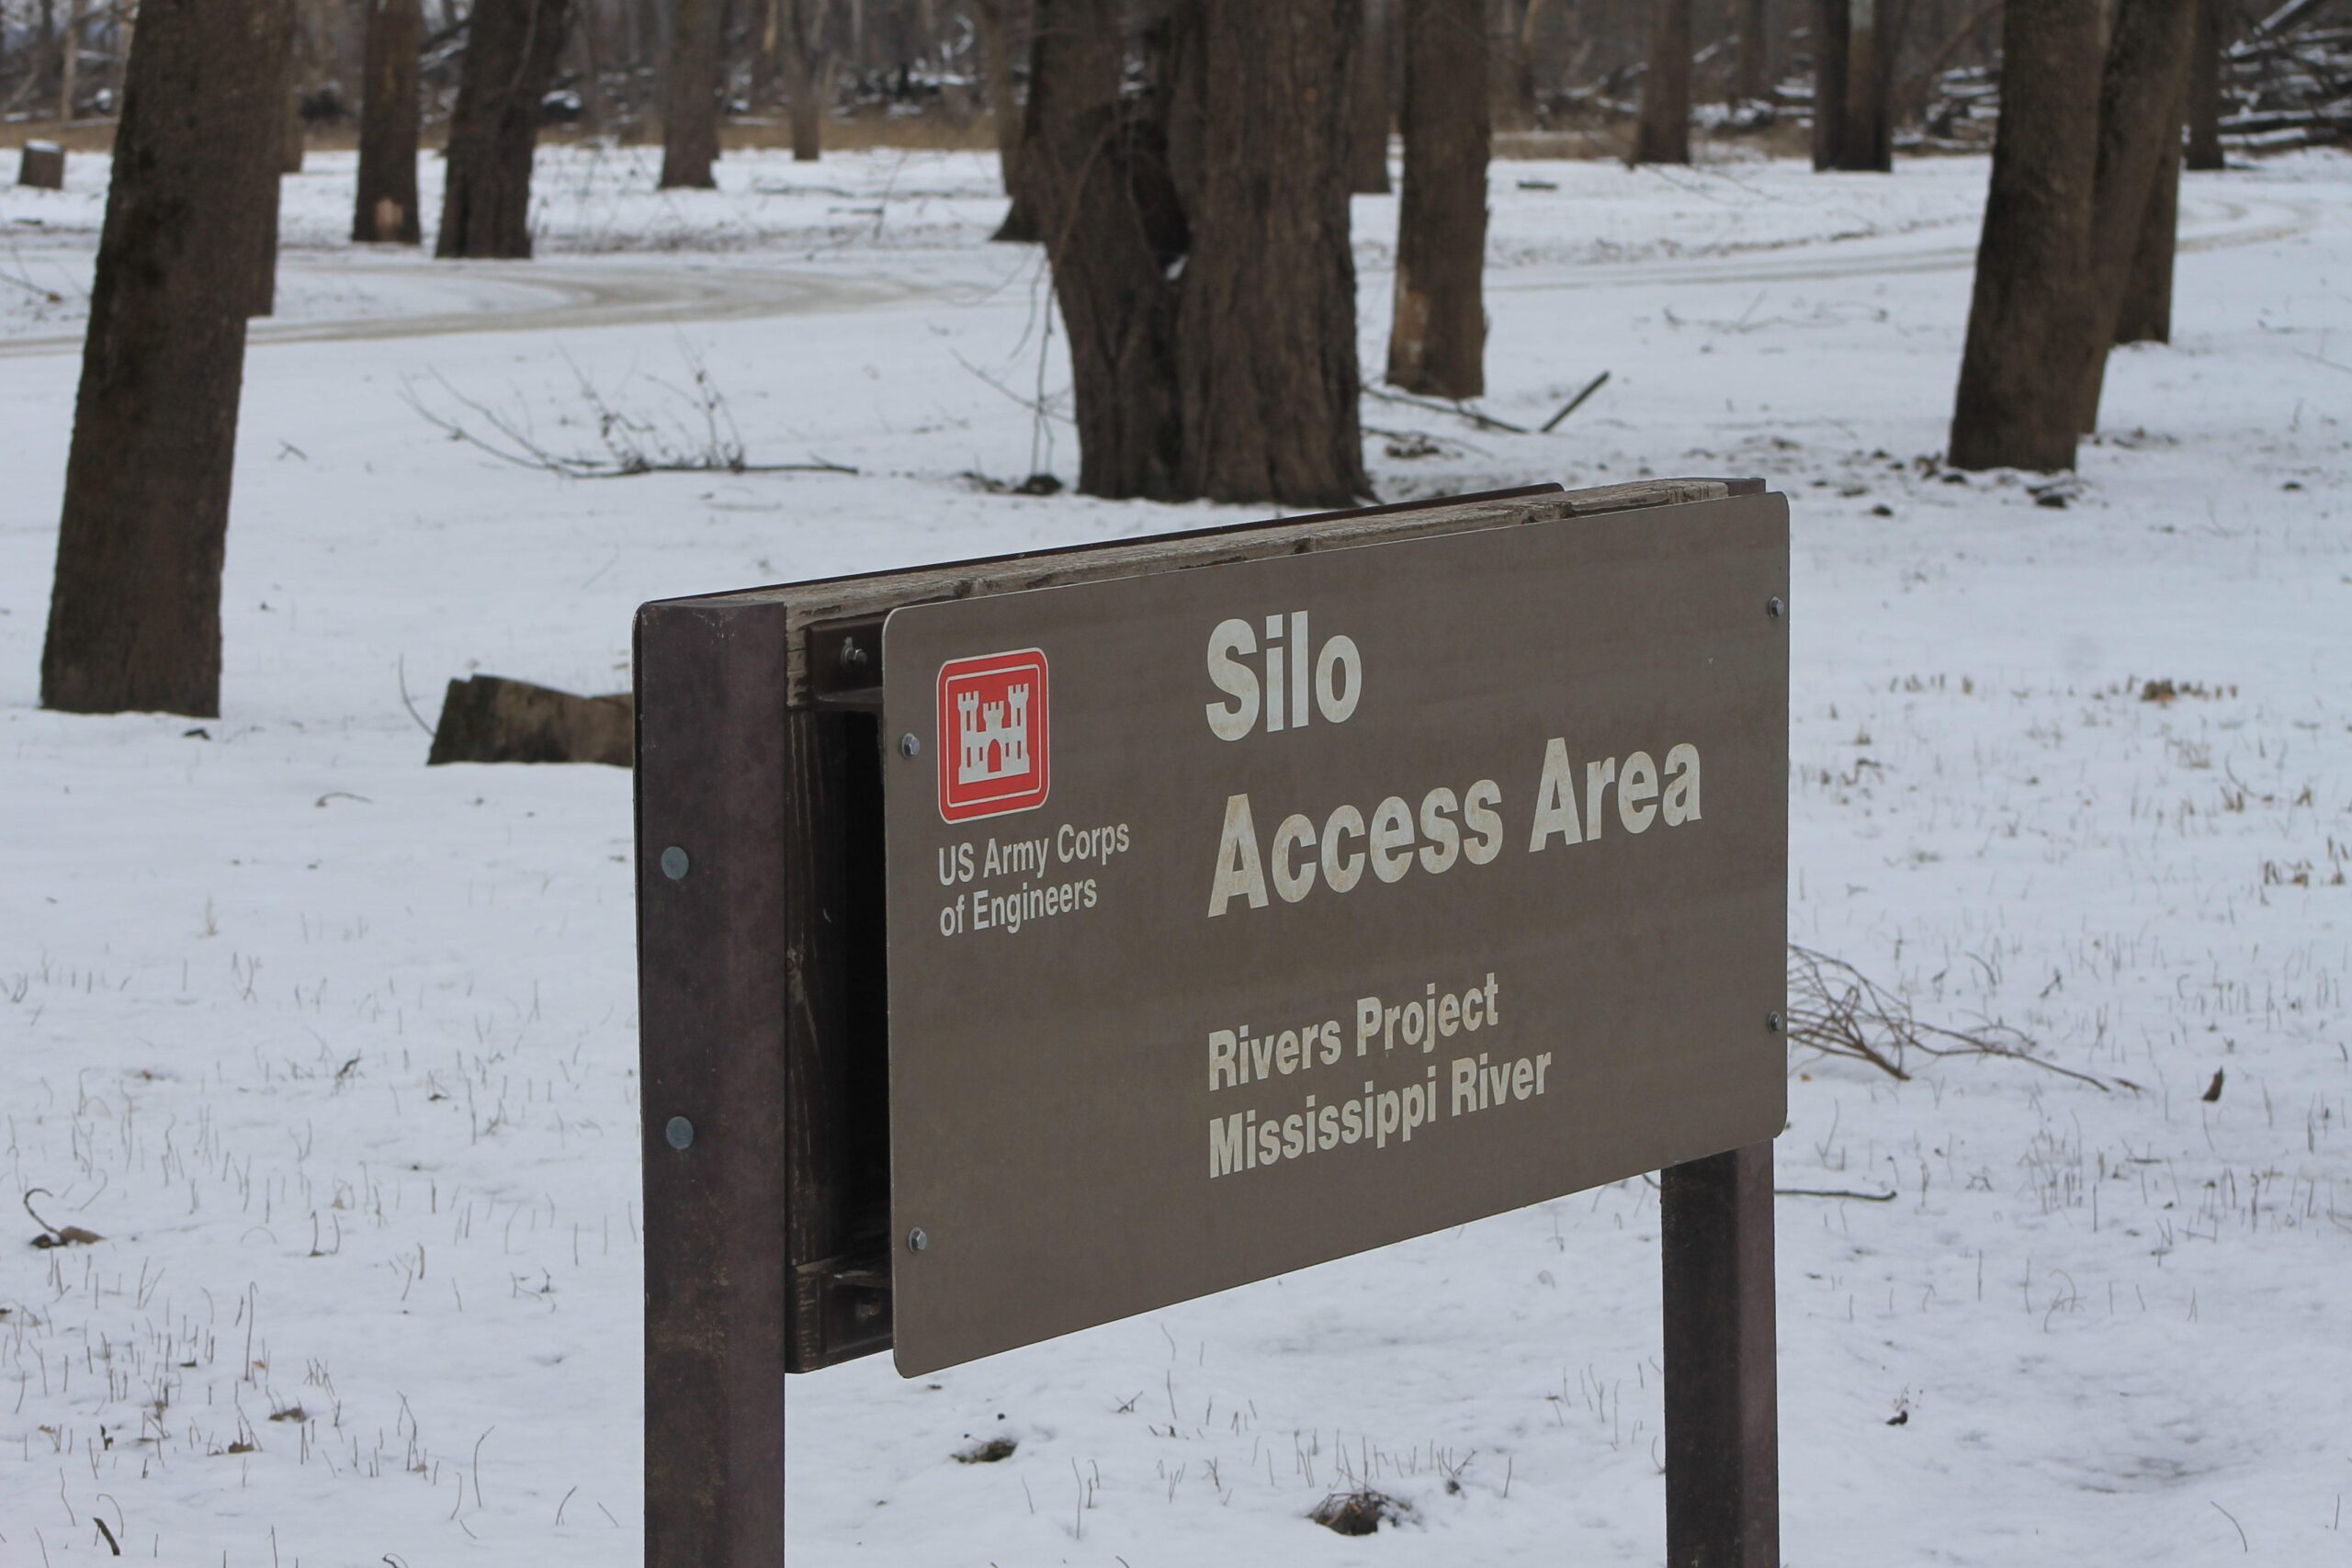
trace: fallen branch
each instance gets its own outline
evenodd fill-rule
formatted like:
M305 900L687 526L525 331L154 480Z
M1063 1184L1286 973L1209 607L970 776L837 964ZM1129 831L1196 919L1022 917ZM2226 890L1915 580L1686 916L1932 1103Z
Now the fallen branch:
M1894 1191L1872 1192L1851 1190L1786 1189L1774 1188L1774 1196L1833 1199L1849 1199L1872 1202L1891 1202L1897 1195Z
M1540 433L1549 434L1579 408L1609 381L1611 372L1603 370L1590 381L1540 428Z
M1462 419L1479 428L1517 434L1532 434L1527 428L1488 415L1462 403L1423 398L1366 385L1363 389L1365 395L1394 404L1413 407Z
M1786 1032L1791 1043L1823 1055L1863 1061L1902 1082L1912 1079L1906 1058L1914 1052L1934 1058L1973 1055L2014 1059L2111 1093L2110 1085L2097 1077L2034 1056L2034 1041L2005 1024L1984 1024L1970 1032L1921 1022L1905 999L1888 991L1846 962L1792 944L1788 949Z
M795 463L750 462L727 400L700 360L689 350L685 355L692 373L693 391L656 380L653 384L683 405L698 429L679 420L674 408L666 421L660 412L636 412L620 408L575 366L579 396L596 431L603 452L563 452L543 443L530 427L527 410L518 415L495 408L458 390L435 371L431 378L469 419L431 408L410 382L402 385L402 396L420 416L450 437L505 462L575 479L614 479L657 473L858 473L856 468L816 457Z
M396 679L403 705L418 727L426 733L429 739L435 736L435 728L424 719L415 705L405 685L404 670L404 653L396 659Z

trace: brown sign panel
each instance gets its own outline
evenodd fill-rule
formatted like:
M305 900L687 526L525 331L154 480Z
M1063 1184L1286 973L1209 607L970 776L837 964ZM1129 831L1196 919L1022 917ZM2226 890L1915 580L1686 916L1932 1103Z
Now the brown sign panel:
M1784 500L1756 496L1502 527L896 609L883 636L890 1148L897 1365L908 1376L1774 1136L1786 1117L1781 1009L1785 944L1788 532Z

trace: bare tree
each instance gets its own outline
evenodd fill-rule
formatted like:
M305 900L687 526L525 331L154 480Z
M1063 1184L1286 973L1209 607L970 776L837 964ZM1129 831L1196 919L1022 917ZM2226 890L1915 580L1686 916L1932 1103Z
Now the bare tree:
M1771 35L1770 28L1768 0L1735 0L1737 50L1734 94L1742 102L1756 102L1767 99L1771 86L1770 74Z
M2228 0L2198 0L2198 35L2192 62L2188 116L2190 133L2186 156L2187 168L2211 173L2226 167L2220 138L2220 125L2222 110L2222 70L2227 34L2225 11Z
M65 23L59 45L59 63L58 119L69 124L76 114L77 83L83 15L83 0L67 0Z
M1180 403L1185 434L1183 491L1216 500L1345 506L1367 493L1358 414L1355 276L1350 245L1348 82L1360 28L1360 0L1188 0L1199 21L1197 50L1180 39L1179 81L1190 80L1191 105L1179 105L1170 133L1179 188L1185 193L1192 247L1183 280L1178 334Z
M2090 314L2092 198L2098 161L2099 109L2096 90L2102 61L2098 7L2077 0L2006 0L2000 79L2001 107L1950 446L1949 460L1959 468L2071 469L2075 464L2080 397L2076 343Z
M611 126L611 107L604 78L605 56L602 6L597 0L583 0L573 18L571 45L572 63L580 84L581 126L591 133L600 133Z
M1404 177L1387 379L1403 389L1463 399L1481 394L1486 326L1482 286L1490 136L1484 0L1404 0Z
M1849 71L1851 0L1814 0L1811 46L1814 67L1811 146L1814 167L1819 172L1840 167L1846 144Z
M255 172L258 187L254 201L257 248L250 276L251 294L248 312L255 318L274 315L282 199L282 176L286 172L288 108L293 91L300 0L269 0L280 25L267 47L244 66L269 82L276 96L277 140L266 169Z
M287 174L301 174L307 152L308 129L303 111L304 99L321 77L324 49L319 31L320 17L316 11L316 0L293 0L283 109L284 141L280 172Z
M1001 174L1011 200L1005 216L990 238L993 243L1033 243L1044 238L1033 191L1017 177L1021 151L1029 133L1030 120L1016 104L1011 63L1012 0L978 0L988 86L999 150ZM1035 51L1037 21L1034 12L1031 17L1031 78L1034 89L1039 66ZM1091 28L1094 20L1091 11L1069 15L1061 25ZM1089 44L1084 57L1091 60L1094 45Z
M1502 0L1490 13L1489 120L1498 129L1526 130L1539 121L1538 51L1546 16L1554 9L1553 0ZM1594 32L1615 31L1612 17L1609 26L1595 26Z
M1349 237L1351 58L1362 21L1356 0L1174 0L1151 13L1142 39L1147 90L1122 96L1117 0L1039 0L1016 200L1036 213L1069 337L1081 443L1081 485L1096 493L1343 505L1365 493L1357 412L1354 276Z
M2177 158L2189 61L2196 35L2196 0L2118 0L2101 77L2098 152L2092 218L2092 311L2076 355L2079 430L2095 430L2109 347L2116 339L2124 299L2149 219L2151 202L2170 148Z
M93 292L65 488L41 681L43 705L77 712L158 710L206 716L218 715L220 660L220 592L262 192L275 183L279 147L279 83L252 65L281 45L285 0L147 0L133 39Z
M360 243L421 243L421 223L417 183L420 109L417 53L424 31L420 0L366 0L365 62L353 238Z
M569 0L474 0L458 95L449 129L445 194L435 254L444 257L523 258L530 255L529 199L532 163L541 107L563 46Z
M2144 342L2169 343L2177 220L2177 203L2183 155L2177 136L2168 141L2148 201L2119 310L2113 342L2119 344Z
M823 118L830 92L831 53L826 30L827 8L822 0L783 0L785 38L784 62L794 160L813 163L820 158Z
M1849 171L1889 172L1893 164L1888 91L1899 39L1885 0L1850 0L1847 52L1847 81L1838 167Z
M1179 288L1169 270L1186 253L1187 227L1168 164L1165 129L1143 103L1121 101L1122 37L1114 0L1036 0L1017 201L1035 216L1046 247L1056 296L1069 335L1080 453L1080 490L1098 496L1179 499L1182 443L1177 400L1175 334Z
M1352 83L1353 133L1351 189L1359 194L1386 194L1391 189L1388 159L1392 118L1389 86L1389 58L1392 14L1397 6L1409 6L1412 0L1363 0L1363 34L1358 48Z
M972 14L982 54L983 85L997 144L1002 185L1008 195L1015 189L1015 167L1023 133L1023 118L1015 89L1012 53L1012 0L973 0Z
M1633 163L1688 164L1690 161L1690 143L1692 0L1653 0L1646 63L1643 77Z
M1813 151L1815 168L1888 173L1892 167L1892 94L1903 28L1912 8L1907 0L1815 0L1814 35L1815 82Z
M714 165L719 155L722 17L725 0L670 0L670 29L663 68L663 159L659 188L714 188Z

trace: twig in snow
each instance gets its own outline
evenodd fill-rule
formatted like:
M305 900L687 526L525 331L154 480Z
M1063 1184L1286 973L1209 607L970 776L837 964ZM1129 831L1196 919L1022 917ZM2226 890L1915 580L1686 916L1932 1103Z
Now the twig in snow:
M2242 1552L2250 1553L2250 1545L2242 1526L2232 1514L2216 1502L2209 1501L2213 1507L2223 1515L2237 1531L2240 1537L2242 1545Z
M1933 1057L1976 1055L2012 1058L2111 1093L2110 1086L2100 1078L2036 1057L2031 1039L2007 1025L1984 1024L1971 1032L1921 1022L1906 1002L1840 960L1792 944L1788 949L1787 1035L1790 1042L1818 1053L1864 1061L1903 1082L1911 1079L1905 1059L1913 1051Z
M404 654L396 659L396 675L402 703L416 724L431 738L437 738L437 729L423 719L406 688L404 677Z
M1852 1190L1810 1189L1783 1189L1774 1188L1774 1196L1804 1197L1829 1199L1849 1199L1875 1202L1892 1201L1897 1195L1894 1191L1873 1192Z
M20 255L17 259L19 274L0 273L0 280L15 284L40 298L44 303L60 304L64 303L64 296L31 280L28 276L21 275L22 263Z
M461 393L435 371L432 378L460 412L447 414L428 405L412 383L403 383L402 396L420 416L450 437L506 462L573 479L612 479L654 473L857 473L855 468L817 457L798 463L756 463L750 461L727 400L700 359L687 349L692 390L649 378L684 410L633 410L621 407L574 365L578 396L594 429L603 452L560 451L542 441L532 428L527 408L513 413Z
M1611 373L1604 369L1589 382L1540 428L1540 433L1549 434L1572 414L1610 380Z
M1367 385L1363 389L1364 394L1389 403L1418 408L1463 419L1478 428L1510 434L1532 434L1527 428L1492 416L1461 403L1422 398Z
M1052 406L1051 400L1045 397L1041 387L1039 394L1033 398L1010 387L957 353L953 353L958 364L985 384L1019 406L1030 412L1039 420L1057 420L1075 424L1074 417ZM1033 442L1033 462L1035 454Z

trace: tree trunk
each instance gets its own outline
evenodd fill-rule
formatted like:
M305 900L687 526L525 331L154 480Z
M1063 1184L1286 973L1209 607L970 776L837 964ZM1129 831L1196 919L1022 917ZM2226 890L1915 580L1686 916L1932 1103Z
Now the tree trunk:
M286 17L281 0L146 0L128 65L68 464L41 681L43 705L79 713L159 710L208 717L219 714L220 585L260 195L276 178L280 85L253 64L281 46Z
M549 87L564 40L567 0L475 0L457 104L452 116L446 155L446 188L435 255L468 258L527 258L531 253L529 198L533 155L542 100Z
M1405 390L1465 400L1482 394L1486 327L1482 287L1490 140L1483 0L1405 0L1404 177L1387 379Z
M1516 31L1507 40L1508 68L1510 73L1509 97L1519 118L1519 128L1535 128L1543 122L1544 111L1537 58L1544 29L1544 16L1553 0L1526 0ZM1495 100L1490 87L1490 103Z
M719 155L719 87L721 51L722 0L672 0L670 33L664 65L663 119L664 151L658 188L715 188L714 165Z
M1364 25L1352 74L1352 124L1351 190L1358 194L1387 194L1391 189L1388 164L1392 115L1388 88L1388 43L1392 6L1411 6L1415 0L1363 0ZM1483 90L1484 73L1478 77Z
M1015 191L1018 152L1023 136L1023 115L1017 100L1008 7L1012 0L978 0L973 10L982 52L984 87L999 154L1001 184L1008 196Z
M662 57L663 28L663 0L623 0L625 11L631 20L634 47L632 63L639 68L652 67L658 75Z
M583 0L573 18L572 59L580 81L581 129L592 135L601 135L612 128L610 103L605 87L603 70L605 62L600 6L595 0Z
M2066 373L2078 363L2076 346L2093 305L2090 296L2092 196L2098 164L2099 107L2088 85L2098 78L2101 64L2099 7L2075 0L2006 0L2000 83L2001 107L1950 445L1950 462L1961 468L2071 469L2075 457L2079 380Z
M62 123L70 124L75 116L83 0L68 0L65 27L61 39L59 62L58 118Z
M2220 138L2220 123L2222 113L2222 69L2226 39L2223 0L2199 0L2198 38L2192 62L2188 111L2189 138L2186 156L2187 168L2202 172L2220 171L2226 166Z
M786 49L785 65L789 98L789 115L793 157L797 162L818 162L820 157L823 121L830 73L829 62L820 30L823 0L784 0L788 8L786 16Z
M748 98L752 110L762 115L769 114L782 100L782 38L781 0L750 0L752 16L748 27L752 46Z
M2101 77L2097 170L2094 182L2090 330L2077 347L2080 431L2095 431L2109 348L2116 340L2120 310L2168 144L2177 149L2189 60L2195 36L2195 0L2119 0Z
M1736 0L1737 42L1735 96L1744 102L1763 102L1770 96L1770 39L1768 17L1768 0Z
M282 130L279 172L283 175L297 175L303 171L307 152L307 129L301 111L304 92L303 78L299 69L289 69L287 92L284 96L281 123ZM295 62L299 66L299 51Z
M1035 243L1043 238L1046 228L1036 208L1030 186L1019 178L1019 164L1030 131L1031 118L1024 113L1009 116L1012 129L1009 152L1005 139L1006 118L999 118L1000 159L1011 199L1005 216L990 237L991 243ZM1039 62L1038 48L1039 11L1033 6L1030 30L1032 97L1037 91ZM1091 17L1056 9L1055 16L1068 16L1071 26L1092 26ZM993 0L1001 21L1009 26L1010 18L1002 9L1011 0ZM1008 39L1006 100L1009 106L1012 97L1010 73ZM1061 59L1057 51L1047 51L1047 61ZM1095 45L1087 45L1087 59Z
M1892 167L1888 90L1894 55L1894 38L1883 0L1849 0L1846 54L1848 73L1836 167L1851 172L1890 172Z
M1634 163L1686 164L1690 162L1690 125L1692 0L1653 0L1646 64L1642 85Z
M1197 170L1187 170L1183 122L1169 126L1178 190L1197 189L1187 209L1192 234L1177 326L1180 400L1185 441L1182 491L1219 501L1344 507L1368 493L1358 419L1355 282L1350 243L1348 81L1361 27L1359 0L1193 0L1201 24L1199 64L1193 71L1201 103Z
M300 0L268 0L283 21L272 49L258 55L246 65L271 83L277 96L277 135L255 202L258 225L255 254L250 276L250 316L259 318L274 315L282 199L281 181L285 169L288 118L299 126L299 114L291 114Z
M1038 220L1069 345L1082 492L1110 498L1178 499L1182 431L1178 418L1175 333L1179 288L1166 274L1186 250L1186 224L1165 160L1165 135L1155 119L1121 101L1122 39L1115 0L1036 0L1017 199Z
M2182 152L2177 136L2167 144L2149 199L2120 302L2114 340L2118 344L2171 341L2171 310Z
M36 79L33 89L36 93L52 85L55 79L51 65L61 62L55 11L55 0L40 0L32 67Z
M421 243L421 224L417 184L420 112L417 55L424 30L420 0L368 0L357 177L353 239L361 243Z
M1815 0L1812 47L1815 66L1812 135L1813 164L1816 172L1839 168L1845 146L1849 74L1850 0Z

